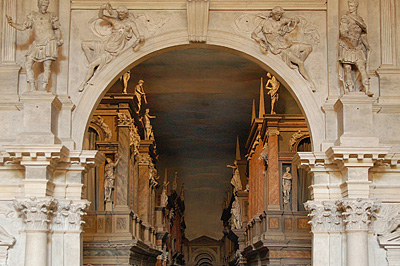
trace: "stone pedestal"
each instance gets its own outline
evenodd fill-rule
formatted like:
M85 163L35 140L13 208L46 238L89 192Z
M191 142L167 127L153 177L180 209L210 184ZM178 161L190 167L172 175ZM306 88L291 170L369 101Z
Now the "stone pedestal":
M21 100L23 103L23 122L24 120L23 130L17 137L17 142L21 144L29 144L33 143L38 144L45 144L49 145L54 144L61 143L57 136L58 126L58 120L59 112L61 108L61 104L57 97L47 92L37 91L39 92L28 92L21 95Z
M337 146L366 147L374 147L379 146L379 139L373 135L373 118L372 105L377 99L369 97L363 92L349 92L339 99L334 106L338 116L338 138L335 142L336 147Z

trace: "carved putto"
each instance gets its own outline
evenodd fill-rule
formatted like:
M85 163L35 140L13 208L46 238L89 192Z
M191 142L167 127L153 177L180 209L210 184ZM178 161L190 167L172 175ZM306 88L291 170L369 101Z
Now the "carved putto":
M51 74L51 62L56 60L58 56L58 47L64 43L61 37L60 25L58 17L53 13L47 11L49 4L49 0L38 0L38 6L39 12L31 12L26 18L22 24L15 23L12 18L6 15L8 24L12 27L18 30L23 31L27 29L33 29L33 42L30 46L26 55L25 66L28 85L28 89L32 91L36 90L33 67L36 62L43 62L43 68L44 68L42 84L42 90L45 91L49 82Z
M255 40L260 46L261 50L265 53L269 51L276 55L280 55L283 61L284 61L293 69L297 68L299 72L310 84L312 91L316 91L315 85L305 68L304 63L305 61L313 50L312 43L319 43L319 35L315 28L311 30L304 18L297 17L295 18L291 18L284 16L284 9L278 6L273 8L268 16L262 15L258 15L258 24L251 34L251 38ZM236 25L241 23L242 19L238 18ZM243 28L243 25L239 25L238 28Z
M140 34L137 26L135 22L135 17L131 15L127 8L123 6L119 6L117 9L113 9L111 5L108 3L101 6L97 18L109 24L111 28L111 32L101 40L82 41L82 48L89 63L89 68L83 83L78 91L83 91L90 83L91 78L95 75L108 63L121 53L125 48L129 40L134 36L136 39L132 45L132 49L135 49L140 43L144 41L144 36ZM104 14L106 10L108 14Z
M348 0L349 11L341 17L339 33L340 31L339 46L339 61L344 69L340 76L344 83L345 88L345 92L360 91L364 90L367 95L371 96L374 95L369 92L369 84L368 63L371 51L367 38L367 26L363 19L357 14L358 4L359 6L358 0ZM360 72L362 86L356 86L356 71Z

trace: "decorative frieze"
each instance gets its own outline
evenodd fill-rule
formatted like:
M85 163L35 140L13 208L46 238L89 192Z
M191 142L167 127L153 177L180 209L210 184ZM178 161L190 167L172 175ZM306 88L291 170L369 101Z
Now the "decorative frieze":
M127 126L129 127L132 123L132 119L129 113L118 113L118 126Z
M372 217L373 217L380 206L372 200L368 199L364 199L358 198L360 199L345 199L339 200L335 203L339 208L343 210L342 217L343 215L343 222L346 230L369 230L369 225L370 227Z
M307 215L312 219L308 222L311 224L313 232L325 232L342 231L343 227L342 222L342 216L339 210L337 205L333 202L327 201L308 201L304 204L306 209L311 213Z
M26 226L26 230L48 230L48 226L51 221L52 215L55 210L57 205L57 201L53 199L38 199L35 197L28 198L30 199L16 200L14 202L14 206L16 210L20 213Z

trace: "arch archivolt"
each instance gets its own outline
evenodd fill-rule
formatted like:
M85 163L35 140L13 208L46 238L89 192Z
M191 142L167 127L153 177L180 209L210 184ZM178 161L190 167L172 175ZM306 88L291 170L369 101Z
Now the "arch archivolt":
M72 124L72 137L76 144L76 149L82 149L83 140L91 119L93 112L100 101L112 84L119 78L121 74L149 58L161 53L175 50L193 48L216 49L238 54L258 64L263 68L269 71L279 79L292 94L298 103L306 118L310 130L314 151L320 151L320 145L324 138L324 121L322 112L316 100L316 95L312 93L309 85L296 70L290 69L280 57L270 53L266 54L262 54L256 43L252 41L250 37L246 38L236 33L225 31L209 30L206 44L192 44L188 42L187 29L179 29L174 31L162 34L156 35L148 39L140 49L134 52L132 49L127 49L102 69L92 80L93 85L89 86L80 96L76 109L74 110ZM70 88L73 90L78 90L78 88ZM83 56L81 60L85 60Z

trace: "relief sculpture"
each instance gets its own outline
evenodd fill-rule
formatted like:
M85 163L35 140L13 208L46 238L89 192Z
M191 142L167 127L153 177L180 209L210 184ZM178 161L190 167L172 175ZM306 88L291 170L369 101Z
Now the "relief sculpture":
M108 23L112 31L101 40L90 40L82 42L82 48L89 63L88 71L85 77L84 81L79 90L82 91L89 85L92 78L95 75L108 63L121 53L125 48L128 42L134 35L136 39L132 45L132 50L144 41L144 36L140 34L137 26L135 22L135 17L131 15L127 8L123 6L119 6L115 11L109 3L108 3L101 6L98 15L98 19ZM107 11L107 16L104 12Z
M253 20L256 27L251 34L251 38L255 40L260 46L263 53L267 53L269 51L276 55L280 55L283 61L287 63L287 65L294 69L298 69L299 72L309 83L313 92L317 91L315 85L305 67L304 63L313 50L312 43L319 43L319 35L315 28L308 25L306 20L300 17L292 18L284 16L284 9L278 6L273 8L268 16L260 15ZM240 16L236 22L237 28L246 30L244 29L250 25L243 25L243 20ZM246 22L250 21L248 18Z

